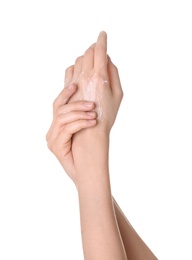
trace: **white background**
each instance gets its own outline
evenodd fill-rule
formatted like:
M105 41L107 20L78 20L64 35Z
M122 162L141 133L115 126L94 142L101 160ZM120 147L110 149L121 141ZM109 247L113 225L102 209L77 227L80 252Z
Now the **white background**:
M110 164L113 195L136 230L160 260L192 259L191 243L192 229L192 215L191 211L192 190L191 186L192 162L192 12L191 1L151 0L120 1L64 0L45 1L41 0L26 1L17 1L1 0L0 5L0 259L40 260L83 259L81 243L77 194L75 188L52 153L47 148L45 137L52 119L52 103L63 87L64 70L73 63L78 55L82 55L86 48L96 40L100 31L105 30L108 35L108 52L114 63L118 66L124 93L124 98L111 137Z

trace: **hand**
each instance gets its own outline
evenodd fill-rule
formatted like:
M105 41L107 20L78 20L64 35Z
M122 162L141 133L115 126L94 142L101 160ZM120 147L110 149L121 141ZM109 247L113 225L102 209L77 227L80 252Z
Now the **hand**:
M96 130L91 133L98 133L98 128L93 126L98 125L102 126L100 133L108 134L115 120L117 112L123 96L123 94L117 69L106 53L106 35L103 31L98 38L97 43L93 45L86 51L84 56L77 58L75 65L68 68L65 74L65 84L68 85L59 95L54 102L53 107L53 122L46 136L49 149L53 152L60 162L67 174L74 182L76 185L77 173L76 164L74 158L74 153L85 144L89 141L82 130L80 134L80 130L93 127ZM93 102L91 107L85 107L84 104L85 100ZM83 163L84 159L77 151L76 155ZM92 115L87 114L86 111L93 111ZM80 140L80 142L74 142L74 136L76 140ZM96 115L98 119L99 125L96 121Z
M76 169L75 164L73 159L72 148L72 135L83 129L92 127L96 125L96 114L93 110L95 106L93 102L79 101L72 102L69 104L67 104L69 99L77 90L77 85L72 84L67 87L65 87L55 100L53 104L53 120L49 130L46 136L47 143L49 148L58 159L66 172L71 179L76 183ZM66 69L66 77L70 78L70 76L73 70L73 66Z
M97 42L87 49L83 56L76 59L72 81L73 82L78 85L78 90L74 96L69 100L69 103L73 101L81 100L85 100L94 101L96 105L95 110L97 114L98 124L94 130L100 126L103 126L105 130L109 133L113 125L121 102L123 94L119 77L117 68L111 61L111 60L107 54L107 36L105 32L101 32L98 37Z

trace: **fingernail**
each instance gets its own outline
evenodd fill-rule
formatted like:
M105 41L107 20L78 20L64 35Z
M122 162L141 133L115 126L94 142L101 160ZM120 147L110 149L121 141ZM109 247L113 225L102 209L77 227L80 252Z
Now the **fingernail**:
M100 31L100 35L104 34L106 35L108 34L104 31Z
M88 107L92 107L93 106L93 102L87 101L85 103L84 101L84 106Z

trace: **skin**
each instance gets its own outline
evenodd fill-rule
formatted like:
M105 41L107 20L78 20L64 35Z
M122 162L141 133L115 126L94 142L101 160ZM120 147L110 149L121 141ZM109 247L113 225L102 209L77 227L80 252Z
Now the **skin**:
M150 260L157 259L151 251L134 230L113 198L111 193L109 169L109 142L110 132L114 123L123 97L123 93L120 82L118 70L107 54L107 36L105 32L101 32L98 37L97 42L88 48L85 52L83 56L77 58L74 65L67 69L65 75L65 87L53 103L53 121L46 137L49 148L58 159L65 171L72 180L76 186L78 194L82 237L82 242L85 260L95 259L96 260L124 260L128 259L141 260Z

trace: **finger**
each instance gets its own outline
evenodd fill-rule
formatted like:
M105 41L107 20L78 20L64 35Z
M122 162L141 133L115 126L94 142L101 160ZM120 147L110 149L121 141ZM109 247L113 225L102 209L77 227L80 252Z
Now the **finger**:
M80 130L88 128L93 127L97 124L97 121L95 120L79 120L70 124L66 125L57 137L56 139L55 137L55 143L57 144L57 148L60 149L62 149L65 144L71 139L72 135L80 131Z
M61 114L57 116L55 123L55 127L57 128L62 127L70 123L77 122L75 121L82 120L89 120L96 119L96 112L92 111L85 112L83 111L74 111L65 114Z
M54 113L58 115L68 113L74 111L90 111L94 109L95 108L95 104L93 102L89 101L75 101L59 107L56 112Z
M64 88L57 97L54 101L53 104L53 112L55 113L56 110L61 106L67 104L67 103L70 98L77 90L77 86L74 84L70 84L69 86Z
M117 67L113 64L109 56L108 57L108 72L109 80L112 91L112 93L119 95L122 95L123 97L123 91L121 85L120 79Z
M74 65L73 65L69 67L68 67L65 72L64 86L65 86L69 85L72 81L74 69Z
M80 120L95 120L96 118L96 112L92 111L85 112L83 111L75 111L64 114L60 114L56 117L54 119L51 126L49 131L47 135L47 139L51 137L53 139L55 139L66 125L77 121Z
M69 135L74 134L83 129L90 127L95 126L97 121L94 119L92 120L79 120L66 125L63 129L63 132L67 135L65 136Z
M74 71L72 81L73 83L78 84L79 77L80 77L82 69L83 57L84 56L81 56L77 58L75 62Z
M107 63L107 36L106 32L102 31L99 35L95 46L94 57L94 67L96 71L99 71L102 67L102 69L105 68L105 67Z
M82 71L86 73L88 73L93 69L94 63L94 53L95 43L91 45L86 51L84 55L82 67Z

